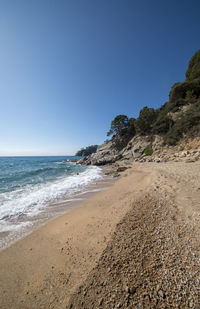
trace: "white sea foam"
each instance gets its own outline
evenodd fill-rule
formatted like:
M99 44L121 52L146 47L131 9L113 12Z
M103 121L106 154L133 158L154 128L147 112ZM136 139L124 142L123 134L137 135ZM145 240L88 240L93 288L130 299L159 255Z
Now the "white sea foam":
M6 225L6 221L10 218L16 217L16 219L19 215L34 216L44 209L50 201L54 201L58 198L65 196L72 198L79 192L83 190L87 190L87 185L96 180L102 178L102 173L100 168L96 167L89 167L84 171L77 175L63 177L58 179L54 181L41 184L29 185L17 190L0 194L0 231L6 231L11 230L16 228L16 225Z
M3 221L2 223L1 221L0 228L0 232L8 232L12 230L12 231L16 231L22 228L24 228L33 224L30 222L22 222L14 224L13 222L13 224L8 222Z

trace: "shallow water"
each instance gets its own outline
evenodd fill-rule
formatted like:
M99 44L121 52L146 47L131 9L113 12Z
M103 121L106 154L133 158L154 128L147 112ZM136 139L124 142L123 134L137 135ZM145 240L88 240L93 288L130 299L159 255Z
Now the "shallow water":
M103 187L108 185L105 181L101 168L91 166L87 167L66 161L76 157L0 157L0 248L3 248L14 241L20 238L48 219L54 217L71 209L75 203L79 202L84 199L87 193L99 191Z

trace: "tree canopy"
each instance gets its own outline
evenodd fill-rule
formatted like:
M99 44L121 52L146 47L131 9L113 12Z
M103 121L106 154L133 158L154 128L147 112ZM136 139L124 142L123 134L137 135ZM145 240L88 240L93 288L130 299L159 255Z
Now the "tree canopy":
M115 134L120 134L125 130L128 128L128 124L129 120L127 116L125 115L118 115L118 117L117 115L111 123L111 126L109 132L108 131L107 136L109 136Z
M98 145L92 145L90 146L85 147L87 148L82 148L78 151L76 152L75 156L87 156L91 154L96 152Z
M192 80L198 78L200 78L200 50L198 50L193 56L190 60L189 63L188 69L186 73L186 80Z

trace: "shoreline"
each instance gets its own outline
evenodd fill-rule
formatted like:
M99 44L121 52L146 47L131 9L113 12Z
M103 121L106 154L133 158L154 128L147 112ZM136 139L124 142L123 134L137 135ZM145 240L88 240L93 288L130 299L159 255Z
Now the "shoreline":
M5 249L12 245L16 242L31 234L33 232L50 221L64 214L69 212L80 205L82 203L90 198L94 195L112 186L115 180L109 177L104 174L104 170L105 169L101 168L102 178L93 181L87 185L84 189L80 189L80 192L77 191L75 195L69 196L66 194L60 198L57 199L57 201L52 200L52 201L46 203L46 207L43 208L41 212L34 216L29 218L28 223L26 218L27 217L23 218L23 214L19 219L22 225L19 229L15 230L6 231L0 232L0 252ZM25 224L23 227L23 223Z
M140 194L142 189L147 186L150 181L149 172L134 171L130 168L129 175L118 180L115 185L106 190L99 193L81 204L76 208L67 213L48 222L27 236L0 252L0 279L1 285L0 298L2 307L11 308L14 302L15 308L35 308L33 304L37 303L37 308L54 308L53 304L57 296L54 297L54 290L54 284L62 295L63 286L66 285L67 293L62 296L62 303L66 305L71 294L75 289L78 284L86 278L88 273L96 264L102 252L105 248L115 229L117 224L123 217L130 208L129 199L131 192L133 199L135 195ZM132 193L132 184L135 188Z

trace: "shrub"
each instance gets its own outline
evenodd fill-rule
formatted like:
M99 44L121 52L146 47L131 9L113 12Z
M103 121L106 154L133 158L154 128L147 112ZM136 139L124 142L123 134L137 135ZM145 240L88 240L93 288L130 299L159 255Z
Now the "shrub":
M197 98L200 96L200 78L193 80L192 81L188 80L184 82L180 83L176 83L171 89L169 96L169 103L173 104L178 100L185 99L185 104L192 98L194 97Z
M194 134L194 130L200 127L200 103L199 101L195 104L186 112L183 115L174 125L165 136L164 141L167 144L171 145L175 145L183 136L183 134L188 134L186 135Z
M135 122L136 133L141 134L146 134L151 132L153 122L156 120L157 114L154 108L148 108L146 105L140 112L139 116Z
M148 146L145 148L143 153L147 156L151 156L153 153L153 151L151 147L149 146Z
M173 126L173 120L167 114L166 110L162 111L160 111L158 115L157 120L153 123L152 128L153 133L158 134L163 134L167 133L172 126Z
M193 56L189 62L188 71L187 69L186 75L186 79L188 80L192 80L198 78L200 78L200 50L198 50Z

